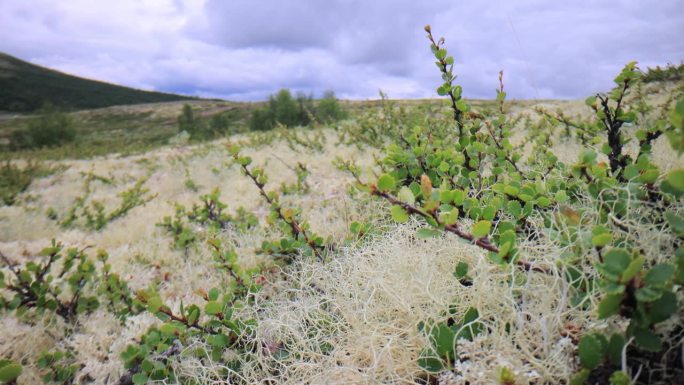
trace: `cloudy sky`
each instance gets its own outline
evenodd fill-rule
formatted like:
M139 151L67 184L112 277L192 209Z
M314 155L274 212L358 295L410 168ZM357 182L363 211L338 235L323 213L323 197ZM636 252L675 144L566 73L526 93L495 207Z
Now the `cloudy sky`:
M0 0L0 51L65 72L139 88L240 100L260 100L281 87L320 95L326 89L334 89L340 98L376 98L380 88L394 98L435 97L439 79L422 26L429 23L436 36L444 36L450 52L455 56L455 69L467 97L486 98L493 97L499 70L504 69L507 92L515 98L579 98L610 87L612 78L627 61L637 60L642 68L684 60L684 1L678 0L575 0L404 1L374 0L127 0L106 1L76 0Z

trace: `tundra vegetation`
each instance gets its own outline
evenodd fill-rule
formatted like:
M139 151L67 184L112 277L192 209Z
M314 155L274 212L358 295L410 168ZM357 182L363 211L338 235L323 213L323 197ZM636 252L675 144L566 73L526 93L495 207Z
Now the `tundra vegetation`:
M466 101L444 41L425 27L440 81L437 91L444 103L393 102L382 93L379 103L347 114L331 92L319 101L281 89L249 117L250 133L224 131L230 123L200 121L191 104L184 106L176 125L193 139L233 134L217 141L170 146L134 156L57 162L47 165L5 163L2 186L0 304L3 325L0 343L0 384L162 383L205 384L358 383L479 384L671 384L683 382L684 218L684 84L681 79L641 70L630 62L614 78L614 88L588 97L583 103L507 102L503 71L493 102Z

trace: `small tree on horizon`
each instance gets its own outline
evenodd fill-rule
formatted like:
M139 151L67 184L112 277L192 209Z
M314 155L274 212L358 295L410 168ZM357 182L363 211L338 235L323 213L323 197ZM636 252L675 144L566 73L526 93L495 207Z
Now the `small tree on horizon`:
M185 131L192 135L192 133L195 129L196 123L193 110L191 105L186 103L183 107L181 114L178 119L179 132Z
M346 111L343 110L338 101L333 90L326 90L318 103L316 110L318 119L322 123L329 123L346 118L347 114Z

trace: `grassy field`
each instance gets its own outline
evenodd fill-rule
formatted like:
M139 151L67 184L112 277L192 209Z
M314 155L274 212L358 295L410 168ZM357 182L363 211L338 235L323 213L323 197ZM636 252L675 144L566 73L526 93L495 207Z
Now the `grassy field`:
M133 105L135 106L119 106L68 113L73 120L77 133L75 141L65 146L21 151L17 152L3 151L2 159L47 159L86 158L114 153L127 154L139 153L168 144L170 138L178 134L177 120L184 104L190 104L200 116L209 117L219 113L235 109L241 112L241 118L235 122L236 130L244 130L251 105L237 103L213 101L191 101ZM7 146L9 142L9 136L13 131L25 129L32 115L12 116L7 115L0 119L0 142Z
M569 324L581 331L610 324L596 318L592 308L568 305L568 287L561 273L549 276L521 273L489 263L485 251L448 234L423 240L415 237L415 230L425 225L415 218L401 225L388 220L386 203L357 191L349 193L355 179L335 166L334 159L355 160L364 181L372 181L383 172L375 160L386 149L358 143L343 143L344 127L357 127L368 113L381 122L383 101L343 102L353 118L330 127L300 128L259 133L243 133L204 143L168 143L177 133L176 120L185 101L113 107L71 113L79 130L78 141L65 147L4 154L2 158L20 166L35 158L54 171L36 176L12 206L0 206L0 251L15 263L27 263L54 239L76 248L102 248L109 252L112 269L126 279L133 291L154 287L172 308L201 302L195 292L226 285L226 275L216 268L205 240L186 250L175 248L173 240L158 224L175 212L177 203L188 207L201 203L199 197L218 188L229 213L241 207L258 218L262 225L244 233L228 227L211 236L236 249L241 267L272 266L272 271L251 306L236 311L235 317L259 321L252 337L258 347L248 353L237 373L232 374L234 383L308 383L365 384L388 383L483 384L500 383L502 366L515 373L515 384L565 383L579 367L572 338L559 334ZM0 355L25 363L20 383L39 383L41 370L32 363L44 349L68 349L80 367L77 382L114 384L125 374L120 353L158 320L148 313L135 314L122 323L104 309L79 316L76 328L46 314L27 323L21 315L1 314ZM326 264L303 258L287 266L273 266L273 258L256 252L263 240L275 237L279 230L268 221L269 206L263 202L255 185L239 171L226 150L226 143L242 143L246 155L268 170L271 190L295 180L297 163L306 166L308 190L284 195L283 200L290 207L299 207L313 230L338 245ZM443 318L448 311L463 312L474 306L491 332L460 344L459 381L444 377L428 379L416 360L430 340L418 328L423 321ZM545 100L508 102L508 116L516 121L512 142L522 142L532 124L541 118L535 109L560 110L572 118L590 115L583 101ZM122 202L122 194L141 182L144 202L95 230L81 218L65 225L70 212L81 196L86 205L100 202L109 213ZM223 368L195 358L181 358L171 363L177 376L197 384L216 383ZM565 251L548 240L536 245L522 244L527 258L552 267ZM444 100L395 101L390 109L449 116L451 111ZM684 158L677 155L664 136L655 141L654 162L664 172L684 166ZM190 104L205 118L234 108L244 112L243 126L254 104L193 100ZM563 162L575 163L582 147L577 141L555 138L552 150ZM657 83L649 89L649 103L660 106L679 84ZM349 229L354 222L371 223L377 229L370 237L349 241ZM466 287L454 280L454 266L465 261L470 267L469 276L478 278ZM0 122L0 138L24 124L26 117L4 117ZM471 101L474 111L488 116L496 112L495 101ZM291 356L275 360L271 347L288 340ZM657 228L643 228L642 239L660 239ZM193 341L183 348L190 350L205 346L203 341ZM587 300L596 304L598 293ZM632 143L627 151L638 151Z
M76 141L56 148L47 148L17 151L8 151L9 137L13 131L25 129L33 115L0 114L0 147L5 149L0 155L0 160L17 159L43 159L48 160L71 159L84 159L116 153L121 155L138 154L167 145L172 138L178 134L178 125L177 120L185 103L191 105L201 119L209 119L213 116L230 111L236 111L238 117L233 124L235 131L240 132L248 129L248 121L251 111L263 105L263 103L244 103L220 101L199 100L111 107L67 113L73 119L77 132ZM448 105L445 101L437 99L424 99L422 100L392 100L396 105L411 109L421 106L436 111ZM382 105L383 100L369 100L367 101L341 101L341 103L353 116L357 116ZM539 105L555 108L568 105L554 101L529 101L522 100L511 102L511 112L532 111L531 106ZM473 105L480 110L491 111L494 107L494 102L485 100L472 100Z

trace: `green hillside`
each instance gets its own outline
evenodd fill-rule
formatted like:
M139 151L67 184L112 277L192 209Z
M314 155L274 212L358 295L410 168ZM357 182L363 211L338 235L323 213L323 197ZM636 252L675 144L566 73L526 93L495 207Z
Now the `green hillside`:
M116 105L124 105L185 100L194 98L186 96L157 92L144 91L102 82L77 77L35 65L6 54L0 52L0 111L29 112L36 110L46 103L51 103L62 108L70 110L87 109L105 107Z

